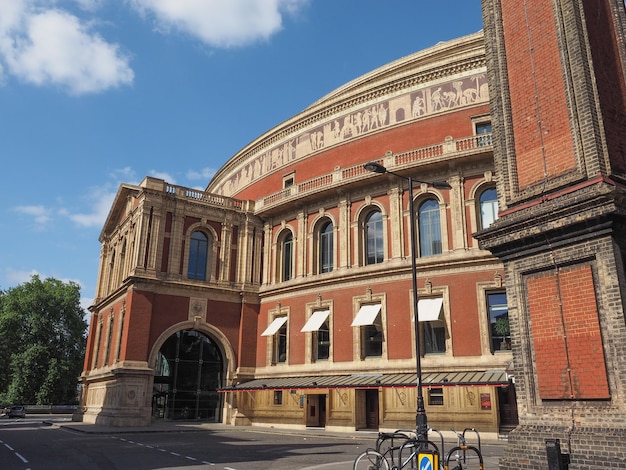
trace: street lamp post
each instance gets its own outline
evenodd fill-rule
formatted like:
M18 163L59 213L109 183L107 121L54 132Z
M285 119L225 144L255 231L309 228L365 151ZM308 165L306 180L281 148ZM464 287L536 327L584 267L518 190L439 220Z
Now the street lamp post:
M408 181L410 222L410 234L411 266L413 298L415 346L417 400L416 417L416 437L421 447L424 447L428 438L428 426L423 394L422 389L421 348L419 330L419 315L418 310L419 296L417 286L417 270L416 261L417 251L416 244L413 182L423 183L438 189L451 189L451 186L446 182L431 182L416 180L410 176L404 176L388 170L382 165L376 162L368 162L363 165L364 169L376 173L381 174L388 173L400 178Z

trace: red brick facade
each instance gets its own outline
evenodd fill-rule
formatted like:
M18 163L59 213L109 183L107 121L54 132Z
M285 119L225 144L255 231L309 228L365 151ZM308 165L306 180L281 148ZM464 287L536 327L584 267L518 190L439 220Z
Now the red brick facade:
M510 2L503 0L482 0L490 81L491 111L496 139L494 155L501 209L501 219L477 236L482 244L504 262L510 315L520 424L510 435L500 469L542 469L547 467L546 440L559 439L571 469L625 468L626 456L621 444L626 434L622 397L626 390L623 358L626 353L625 305L626 301L624 209L624 153L626 137L623 131L626 102L624 98L626 13L623 0L571 0Z
M529 277L527 281L528 305L532 330L538 386L541 399L545 400L592 399L610 399L604 353L597 309L594 282L592 277L591 266L562 268L556 273L546 273Z

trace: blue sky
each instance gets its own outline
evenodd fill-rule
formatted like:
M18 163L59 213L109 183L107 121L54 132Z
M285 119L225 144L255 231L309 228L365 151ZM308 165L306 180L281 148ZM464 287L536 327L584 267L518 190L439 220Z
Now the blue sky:
M2 197L0 201L0 291L28 281L32 274L80 283L84 306L89 306L95 293L100 249L98 237L119 183L138 183L147 175L160 177L173 184L204 188L216 170L247 143L352 79L405 55L482 29L481 0L0 0L0 140Z

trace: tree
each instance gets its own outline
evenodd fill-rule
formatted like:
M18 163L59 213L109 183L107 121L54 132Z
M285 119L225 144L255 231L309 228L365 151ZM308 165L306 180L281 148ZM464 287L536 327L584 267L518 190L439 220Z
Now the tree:
M76 403L78 378L82 370L86 341L85 311L80 305L80 286L74 282L65 283L53 278L41 279L35 274L30 281L0 293L0 402L38 404L42 405Z

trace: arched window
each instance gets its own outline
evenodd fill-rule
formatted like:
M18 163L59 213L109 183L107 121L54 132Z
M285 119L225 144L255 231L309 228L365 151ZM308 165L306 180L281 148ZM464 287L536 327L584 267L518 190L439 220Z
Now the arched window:
M210 422L220 422L222 416L223 394L216 391L223 386L225 365L221 350L216 342L204 334L194 330L185 330L175 333L166 340L159 351L154 370L154 382L152 400L153 417L171 420L204 420Z
M381 263L384 257L383 238L383 228L382 215L380 211L374 211L368 215L364 225L365 231L364 236L366 251L366 256L365 260L367 265Z
M281 253L282 273L281 280L286 281L292 279L293 275L293 237L290 231L282 240L281 249Z
M329 221L322 225L319 235L319 273L325 273L333 271L333 252L334 248L333 231L333 223Z
M480 228L485 229L498 219L498 205L496 189L494 188L489 188L482 192L479 198L480 214Z
M208 249L208 238L206 234L201 231L194 231L191 236L189 250L188 273L188 279L206 280Z
M428 199L420 205L418 212L418 217L420 248L420 256L425 257L440 254L442 253L442 241L440 217L440 210L438 202L433 199Z

